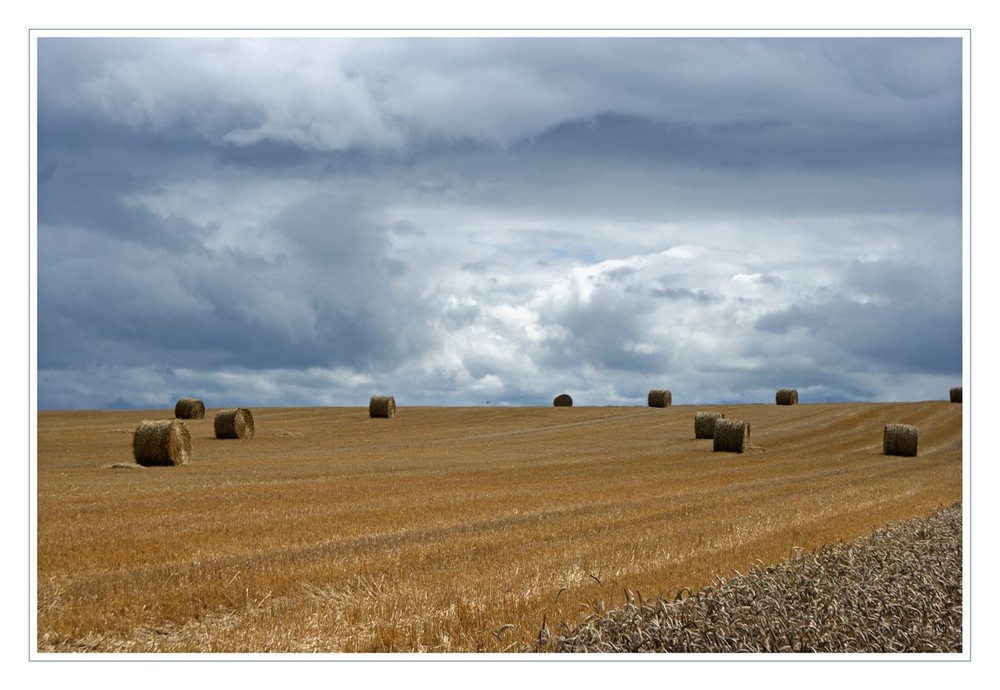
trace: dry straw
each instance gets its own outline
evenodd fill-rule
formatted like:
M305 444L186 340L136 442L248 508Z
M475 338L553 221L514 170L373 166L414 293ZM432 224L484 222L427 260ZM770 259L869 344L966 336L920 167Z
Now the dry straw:
M570 407L573 405L573 401L570 395L566 394L560 394L554 398L553 402L553 406L558 407Z
M379 396L377 395L370 398L369 413L371 418L390 418L394 417L396 409L395 401L393 396Z
M695 439L713 439L717 419L723 419L725 414L716 412L696 412L695 417Z
M648 394L648 406L660 408L669 407L672 403L672 395L670 390L651 389Z
M143 420L138 424L133 437L133 453L137 464L144 466L176 466L188 464L191 452L191 439L189 431L183 422L176 420Z
M200 400L192 398L180 398L175 405L175 417L178 419L203 419L205 415L205 404Z
M953 403L962 403L962 387L954 387L950 389L950 401Z
M744 421L720 418L715 420L713 436L713 451L744 453L749 449L750 424Z
M914 426L902 424L886 424L884 428L883 445L883 454L897 456L913 457L917 455L918 439L918 429Z
M776 393L776 405L793 405L798 404L798 393L796 389L779 389Z
M219 411L215 418L214 424L216 437L220 439L234 439L253 438L255 429L253 417L249 409L243 408L233 408Z

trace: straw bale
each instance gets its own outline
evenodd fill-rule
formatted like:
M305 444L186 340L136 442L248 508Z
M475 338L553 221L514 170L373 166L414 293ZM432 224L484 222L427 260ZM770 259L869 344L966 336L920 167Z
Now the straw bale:
M369 413L371 418L390 418L394 417L396 410L396 404L393 396L376 395L370 398Z
M750 424L744 421L720 418L715 421L713 436L713 451L745 453L749 448Z
M918 430L915 426L903 424L886 424L884 428L883 443L883 454L896 456L913 457L917 455L918 441Z
M776 393L776 405L793 405L798 404L798 393L796 389L779 389Z
M145 466L176 466L188 464L191 453L191 440L190 433L182 421L176 420L141 420L133 434L133 454L137 464Z
M553 402L553 406L558 407L570 407L573 405L573 401L570 395L566 394L560 394L554 398Z
M724 418L724 414L717 412L707 412L701 411L695 413L695 439L713 439L716 422L719 419Z
M221 410L217 413L214 423L216 437L220 439L249 439L254 437L255 428L252 414L248 408L233 408Z
M671 406L672 402L672 395L670 390L651 389L648 394L647 403L648 401L648 406L662 408Z
M192 398L180 398L175 405L175 417L178 419L203 419L205 415L205 404L200 400Z

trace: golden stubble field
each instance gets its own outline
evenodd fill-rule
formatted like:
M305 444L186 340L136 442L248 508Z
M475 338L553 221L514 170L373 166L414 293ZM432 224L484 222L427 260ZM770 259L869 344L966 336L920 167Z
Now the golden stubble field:
M904 403L641 407L399 408L393 419L370 419L367 408L254 408L254 439L216 440L211 408L203 420L186 420L192 439L192 462L183 467L132 468L131 435L140 419L171 418L174 411L39 412L37 474L37 643L39 652L515 652L529 647L543 627L576 622L595 606L701 587L757 562L778 563L796 548L809 549L866 534L888 522L927 514L962 498L962 405L936 401ZM694 439L694 413L703 409L751 422L751 453L713 453L711 440ZM885 423L913 424L920 429L920 452L915 459L882 455L882 431Z

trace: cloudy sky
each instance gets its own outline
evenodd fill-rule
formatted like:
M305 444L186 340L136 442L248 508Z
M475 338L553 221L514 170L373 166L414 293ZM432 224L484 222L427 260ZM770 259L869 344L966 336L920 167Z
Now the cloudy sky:
M802 402L943 399L962 379L962 44L959 38L470 37L38 38L37 51L37 364L39 409L171 407L180 396L199 396L208 406L365 405L372 394L393 394L400 405L550 405L555 394L569 392L577 405L643 405L649 388L669 388L675 404L773 402L776 388L796 387Z

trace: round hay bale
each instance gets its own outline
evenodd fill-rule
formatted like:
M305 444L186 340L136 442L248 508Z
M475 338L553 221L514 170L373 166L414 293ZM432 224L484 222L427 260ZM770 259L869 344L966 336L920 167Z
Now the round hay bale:
M390 418L394 417L396 409L395 401L393 396L372 396L370 400L369 409L370 418Z
M745 453L749 448L750 424L744 421L720 418L715 421L713 435L713 451Z
M706 412L702 411L695 414L695 439L713 439L717 419L723 419L725 414L716 412Z
M953 403L962 403L962 387L954 387L950 389L950 401Z
M175 405L175 417L178 419L203 419L205 415L205 404L200 400L192 398L180 398Z
M902 424L886 424L884 428L883 445L883 454L898 456L913 457L917 455L918 439L918 429L914 426Z
M214 423L216 438L223 439L234 439L253 438L255 429L253 417L249 409L243 408L233 408L219 411L216 416Z
M553 406L558 407L572 407L573 401L570 395L566 394L560 394L554 398L553 402Z
M648 406L651 407L663 408L668 407L672 404L672 395L670 390L651 389L648 394Z
M779 389L776 393L776 405L793 405L798 404L798 393L796 389Z
M144 420L139 423L133 435L133 454L137 464L144 466L178 466L188 464L191 452L191 439L189 431L183 422L176 420Z

